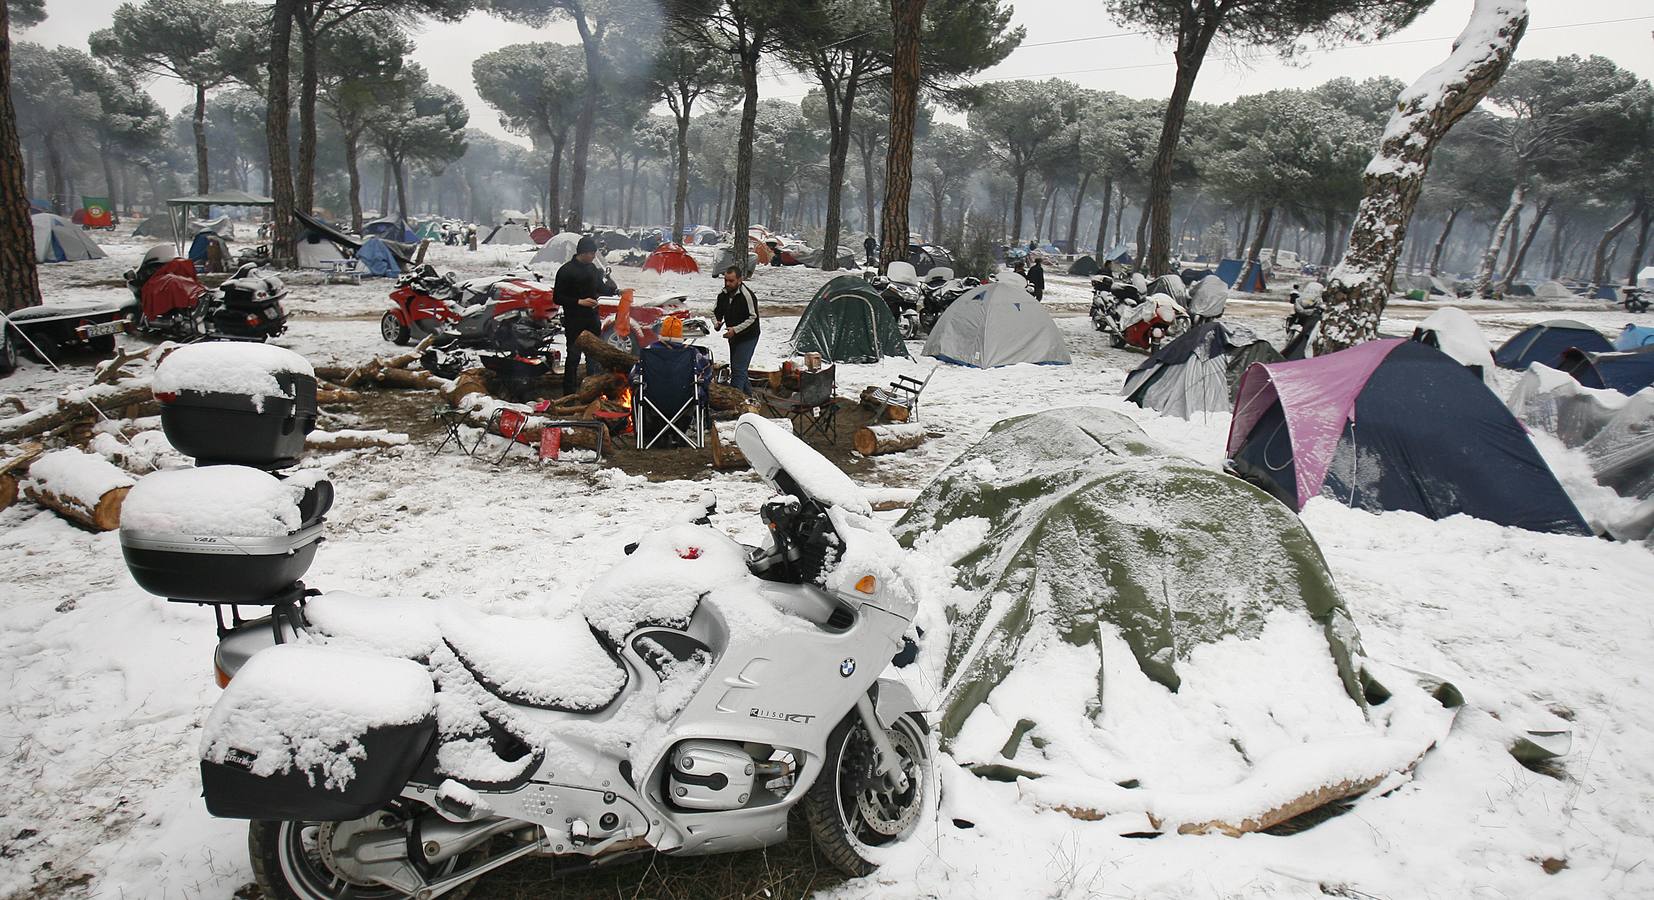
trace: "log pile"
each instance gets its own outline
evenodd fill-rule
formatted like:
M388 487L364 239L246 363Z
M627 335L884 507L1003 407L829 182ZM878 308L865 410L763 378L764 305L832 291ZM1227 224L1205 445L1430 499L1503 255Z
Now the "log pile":
M23 453L0 463L0 510L7 508L15 502L19 494L18 474L26 470L29 465L44 452L43 445L35 444L24 449Z
M921 445L928 435L926 427L920 423L899 423L884 425L871 425L858 429L853 436L853 445L856 451L864 456L872 456L912 449Z

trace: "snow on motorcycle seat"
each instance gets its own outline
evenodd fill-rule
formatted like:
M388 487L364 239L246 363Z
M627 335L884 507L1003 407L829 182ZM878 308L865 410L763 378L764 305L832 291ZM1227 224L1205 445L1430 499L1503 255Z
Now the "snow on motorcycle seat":
M209 812L218 817L334 821L357 819L393 801L430 747L436 732L434 689L427 668L411 661L323 646L280 644L255 654L230 682L207 719L200 748L203 793Z
M303 454L305 437L314 427L317 415L315 371L304 357L282 348L260 343L226 341L187 345L172 351L156 368L152 390L162 405L162 425L168 441L182 453L196 458L198 464L234 463L270 469L292 466Z
M740 582L749 577L744 547L715 528L688 524L679 524L645 534L624 562L599 576L582 598L578 608L593 628L615 646L621 645L629 634L644 626L686 627L702 596L717 587Z
M568 615L557 618L508 616L486 613L452 600L440 603L436 622L447 646L470 675L487 691L510 703L536 708L580 713L597 712L609 706L628 682L625 669L580 615Z
M333 489L318 470L308 470L284 480L252 467L226 465L156 472L141 478L123 503L120 538L128 569L139 586L156 595L182 601L228 604L257 604L269 601L304 575L313 561Z

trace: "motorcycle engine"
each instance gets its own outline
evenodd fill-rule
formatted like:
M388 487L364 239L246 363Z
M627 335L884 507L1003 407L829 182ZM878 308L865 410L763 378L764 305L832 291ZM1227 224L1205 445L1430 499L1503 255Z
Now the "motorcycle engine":
M757 763L738 743L706 740L689 740L681 743L673 750L668 781L670 800L675 806L696 810L733 810L746 805L754 789Z

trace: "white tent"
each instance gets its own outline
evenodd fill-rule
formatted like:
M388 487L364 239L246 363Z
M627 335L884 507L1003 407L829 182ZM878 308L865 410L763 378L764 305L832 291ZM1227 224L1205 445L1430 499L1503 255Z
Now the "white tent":
M1650 266L1641 270L1637 276L1637 284L1641 289L1654 290L1654 266Z
M497 227L480 243L495 245L528 245L534 243L527 228L521 224L513 223L507 223Z
M933 328L922 354L951 362L983 368L1025 363L1046 364L1070 364L1071 358L1062 336L1048 313L1025 289L1026 282L1013 275L1002 275L1000 281L971 290L952 303Z
M559 265L572 259L581 235L577 233L565 231L553 236L535 255L532 259L530 265L546 264Z
M1564 285L1557 281L1548 281L1538 285L1534 291L1535 298L1546 300L1558 300L1574 298L1574 294Z
M320 235L316 235L311 239L302 237L294 242L298 267L304 269L321 269L326 267L324 261L338 260L346 258L346 253L330 240Z
M107 254L81 229L59 216L47 213L38 213L31 216L36 257L37 262L52 262L75 261L105 258Z
M1453 307L1444 307L1434 312L1416 327L1412 338L1433 346L1479 375L1490 389L1496 388L1493 378L1494 364L1490 348L1473 318L1463 310Z

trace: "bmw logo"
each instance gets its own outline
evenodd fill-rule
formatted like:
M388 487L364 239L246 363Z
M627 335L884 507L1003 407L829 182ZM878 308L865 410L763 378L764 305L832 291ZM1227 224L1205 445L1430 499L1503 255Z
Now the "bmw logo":
M856 667L856 661L852 658L847 658L841 662L839 669L841 676L847 678L854 674Z

